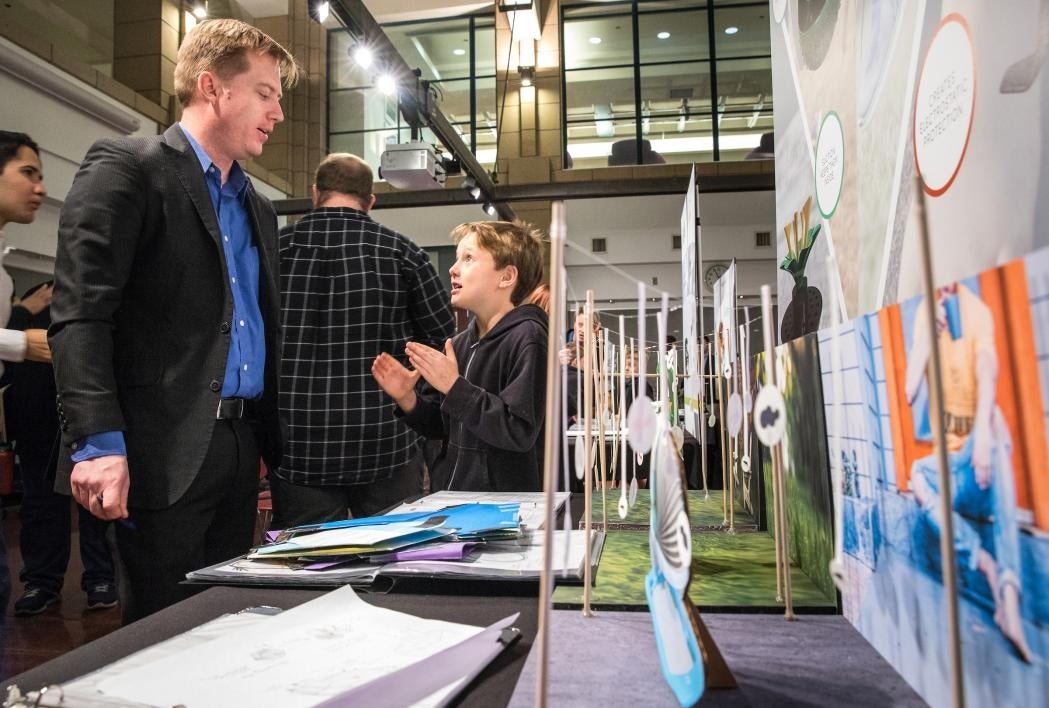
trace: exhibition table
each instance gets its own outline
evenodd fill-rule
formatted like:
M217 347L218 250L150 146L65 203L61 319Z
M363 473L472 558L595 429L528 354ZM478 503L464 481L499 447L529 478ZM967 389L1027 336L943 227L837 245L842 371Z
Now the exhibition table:
M25 692L52 684L62 684L225 614L237 612L249 607L268 606L288 609L320 596L324 592L308 590L214 587L3 682L0 686L0 695L5 695L7 685L16 684ZM375 606L427 618L482 626L486 626L516 612L521 613L514 625L521 631L521 638L501 653L459 696L453 704L464 706L506 706L514 689L537 632L538 608L536 584L523 584L520 594L513 594L514 583L503 583L501 596L464 595L459 585L449 584L444 595L440 590L432 594L361 593L362 599Z

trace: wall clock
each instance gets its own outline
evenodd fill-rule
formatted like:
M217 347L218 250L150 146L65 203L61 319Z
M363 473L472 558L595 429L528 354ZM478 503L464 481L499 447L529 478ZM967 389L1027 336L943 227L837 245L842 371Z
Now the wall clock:
M713 292L714 284L727 270L727 266L723 263L715 263L708 266L704 272L703 281L708 291Z

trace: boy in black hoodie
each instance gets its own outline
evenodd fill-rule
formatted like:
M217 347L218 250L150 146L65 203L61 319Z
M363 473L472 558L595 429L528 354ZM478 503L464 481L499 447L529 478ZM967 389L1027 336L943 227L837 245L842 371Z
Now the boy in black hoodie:
M546 380L547 316L537 305L522 304L543 279L543 241L537 229L520 222L472 222L458 226L451 234L457 246L456 261L450 269L452 305L468 310L474 316L465 330L446 342L443 352L410 341L405 350L414 371L410 371L387 352L376 358L371 371L379 385L394 399L408 424L424 436L445 441L431 472L431 490L488 491L539 491L542 487L542 449ZM426 383L417 394L415 386L421 376Z

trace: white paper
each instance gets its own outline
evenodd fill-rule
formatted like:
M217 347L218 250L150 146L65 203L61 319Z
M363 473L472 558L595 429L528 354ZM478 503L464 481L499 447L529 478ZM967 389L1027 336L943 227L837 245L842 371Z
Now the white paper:
M181 704L189 708L208 706L241 706L287 708L305 708L446 649L479 633L483 628L416 617L367 605L350 587L344 587L250 627L233 632L205 644L101 682L98 688L106 694L144 703L167 706ZM451 690L451 686L417 705L435 705Z
M100 683L181 652L194 650L204 643L217 639L239 629L269 620L271 615L241 612L236 614L224 615L172 638L134 653L103 668L62 685L63 705L76 706L80 708L143 708L148 704L127 701L116 697L102 695L97 688ZM41 706L52 705L41 701Z

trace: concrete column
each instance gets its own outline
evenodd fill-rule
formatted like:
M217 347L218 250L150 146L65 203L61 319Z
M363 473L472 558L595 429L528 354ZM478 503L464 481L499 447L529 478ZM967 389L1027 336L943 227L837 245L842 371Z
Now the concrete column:
M559 0L550 0L539 3L541 38L522 50L520 43L512 38L507 13L496 12L496 106L503 106L499 130L499 142L497 172L501 184L544 183L551 181L551 172L561 168L561 108L560 89L561 75L558 26ZM532 87L522 87L518 68L522 56L535 65L535 81Z
M114 47L113 78L169 111L175 102L173 74L180 37L181 13L179 0L114 0Z

